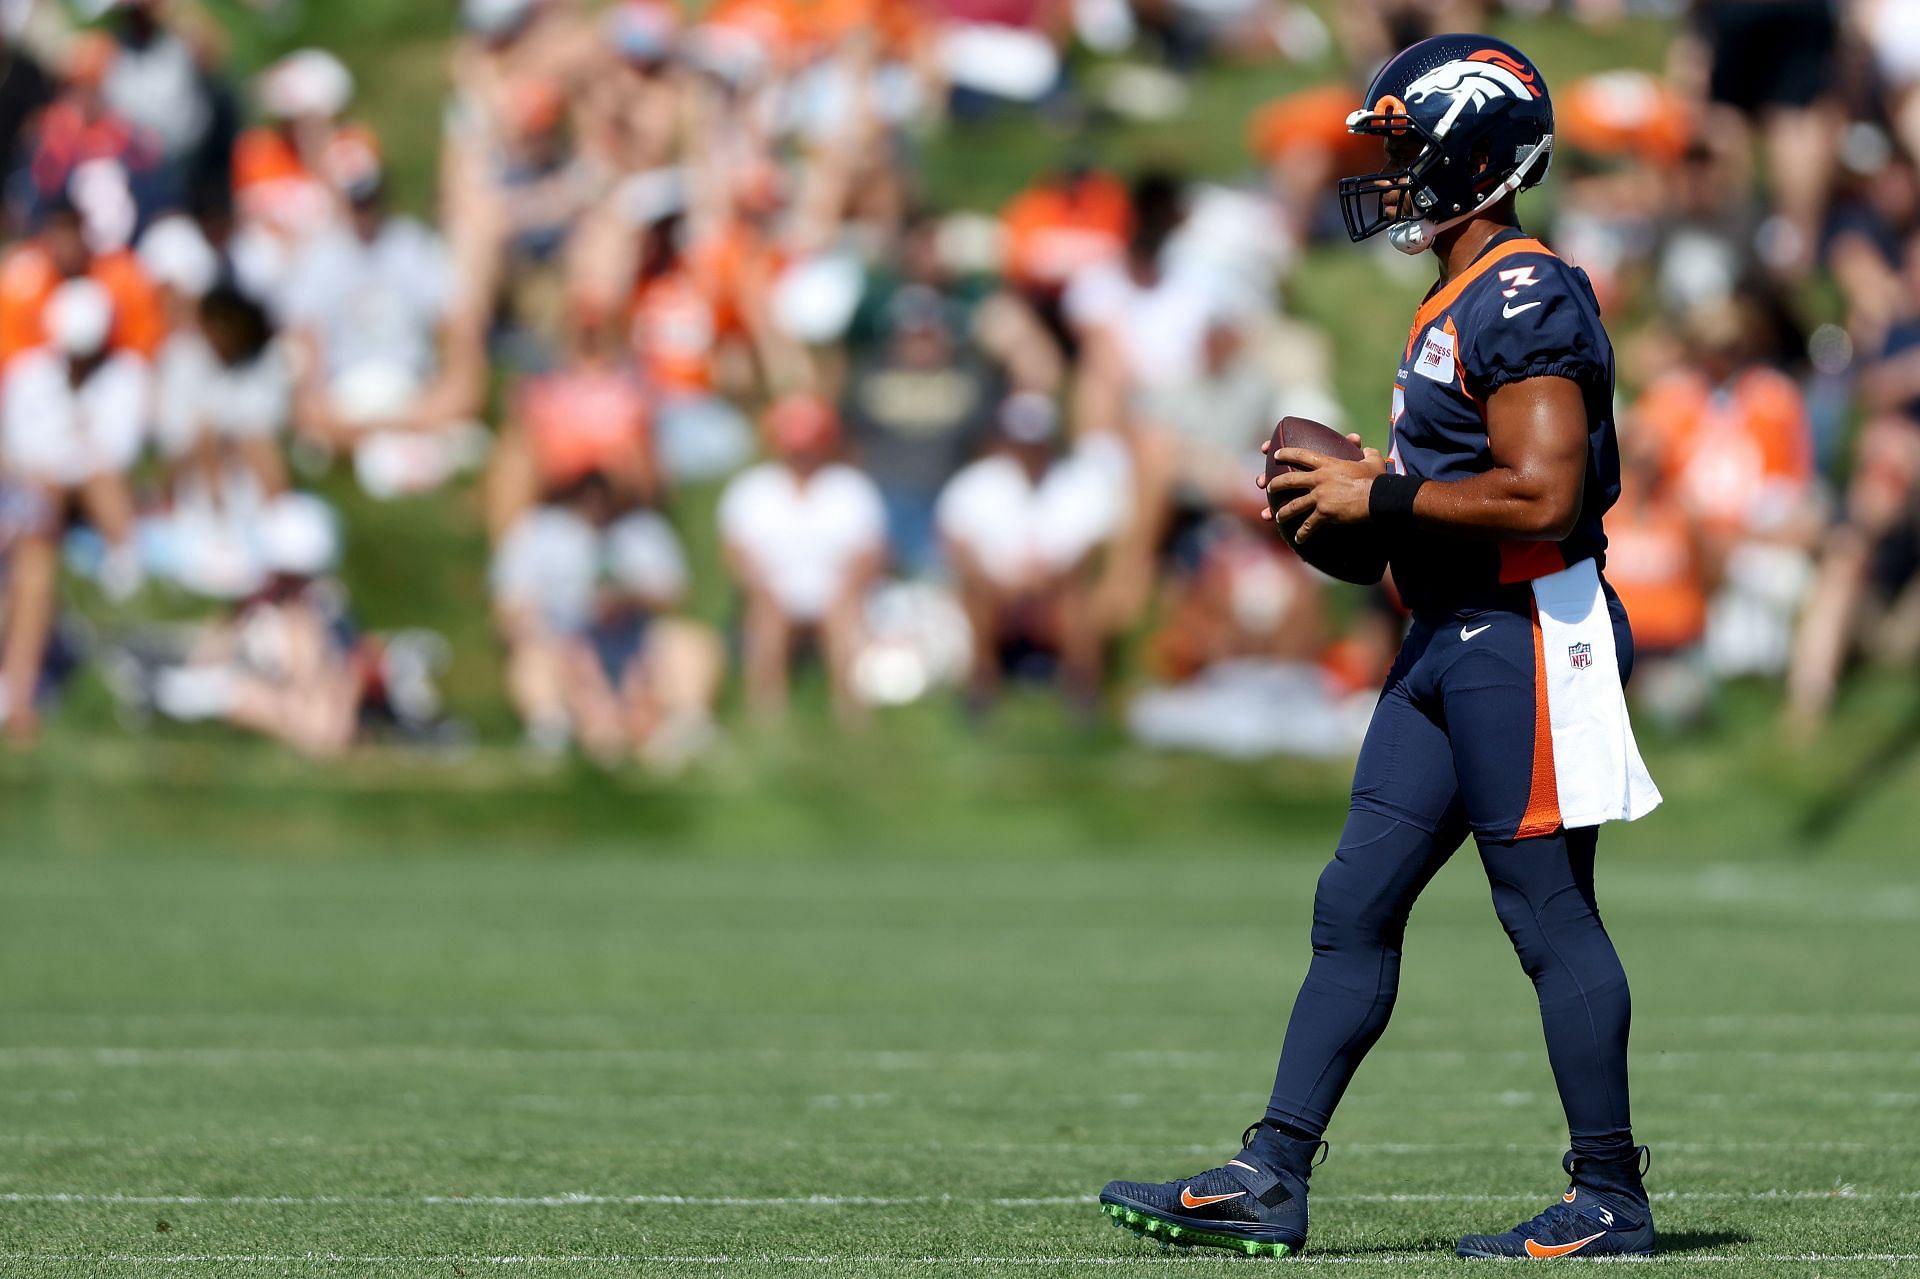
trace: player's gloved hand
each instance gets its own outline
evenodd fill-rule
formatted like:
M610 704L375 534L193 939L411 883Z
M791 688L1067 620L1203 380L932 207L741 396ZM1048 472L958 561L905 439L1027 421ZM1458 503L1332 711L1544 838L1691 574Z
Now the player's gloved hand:
M1284 448L1274 451L1272 460L1296 468L1275 477L1271 482L1261 484L1271 494L1295 493L1299 494L1269 516L1283 523L1304 517L1295 535L1296 541L1305 541L1323 523L1358 523L1368 520L1371 488L1375 478L1386 471L1386 461L1376 449L1366 448L1360 461L1345 461L1307 450ZM1359 436L1349 436L1357 444Z

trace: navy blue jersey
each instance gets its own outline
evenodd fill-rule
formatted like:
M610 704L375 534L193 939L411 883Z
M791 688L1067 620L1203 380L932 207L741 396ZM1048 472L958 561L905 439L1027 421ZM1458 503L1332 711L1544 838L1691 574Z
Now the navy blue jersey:
M1492 469L1483 407L1491 393L1510 382L1545 376L1568 378L1581 386L1586 403L1589 449L1580 516L1572 533L1561 542L1456 538L1424 527L1406 533L1390 551L1394 581L1409 608L1455 608L1496 597L1501 587L1533 580L1589 557L1604 565L1603 516L1620 495L1619 455L1613 414L1614 356L1587 276L1517 230L1496 241L1466 270L1437 287L1418 309L1393 392L1391 463L1401 473L1438 481L1455 481Z

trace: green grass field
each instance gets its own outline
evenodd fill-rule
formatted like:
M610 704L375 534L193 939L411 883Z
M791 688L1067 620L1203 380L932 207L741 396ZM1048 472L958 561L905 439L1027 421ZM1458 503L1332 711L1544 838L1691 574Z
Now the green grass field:
M817 686L784 737L740 731L688 777L668 780L533 762L515 750L485 615L483 538L470 492L374 505L333 480L351 527L346 574L370 626L435 626L458 650L447 693L479 744L445 757L374 748L323 768L220 731L121 732L99 683L82 679L36 752L0 757L0 1275L1163 1274L1169 1269L1338 1264L1369 1273L1459 1273L1452 1238L1528 1217L1559 1190L1560 1123L1531 1002L1470 853L1443 874L1414 919L1400 1013L1338 1119L1306 1259L1266 1263L1162 1253L1105 1225L1091 1198L1108 1177L1177 1176L1217 1162L1260 1109L1306 948L1311 886L1338 826L1345 769L1160 758L1067 725L1051 702L1017 698L988 732L968 732L945 703L885 715L870 736L826 748ZM1920 1264L1920 864L1912 859L1920 771L1920 687L1886 675L1851 688L1834 730L1808 753L1780 743L1770 693L1728 689L1703 736L1646 735L1668 807L1606 841L1600 891L1636 984L1638 1131L1653 1145L1665 1273L1861 1276ZM312 40L348 58L409 204L430 200L449 0L312 0L277 27L236 0L214 0L243 68ZM1241 172L1244 112L1330 70L1214 71L1181 121L1069 140L1016 120L927 148L928 188L941 201L989 209L1074 144L1123 167L1172 155L1211 175ZM1343 247L1313 253L1289 285L1288 306L1333 333L1339 390L1357 424L1376 422L1396 331L1420 286ZM1668 28L1639 19L1599 37L1556 21L1509 30L1558 72L1659 60Z
M626 1274L1162 1273L1168 1268L1299 1264L1161 1253L1104 1224L1090 1197L1109 1176L1176 1176L1215 1162L1260 1110L1285 1014L1306 959L1305 926L1319 853L1286 840L1266 855L1169 846L1159 858L1064 853L1047 860L849 856L767 859L463 853L446 847L329 860L142 855L9 858L0 941L0 1274ZM1652 1147L1664 1271L1689 1274L1874 1275L1920 1259L1912 1224L1920 1188L1920 1009L1913 1000L1920 869L1907 864L1765 860L1744 865L1629 856L1603 868L1602 900L1636 983L1636 1120ZM1469 852L1444 873L1414 918L1399 1014L1339 1118L1317 1188L1309 1261L1410 1274L1457 1273L1450 1239L1527 1217L1561 1188L1559 1117L1531 1003Z

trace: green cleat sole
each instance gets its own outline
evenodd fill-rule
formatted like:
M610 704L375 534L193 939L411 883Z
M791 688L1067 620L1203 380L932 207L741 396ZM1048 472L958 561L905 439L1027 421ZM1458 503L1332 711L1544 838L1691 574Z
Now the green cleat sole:
M1249 1240L1165 1221L1146 1213L1116 1204L1101 1204L1101 1212L1112 1219L1112 1225L1129 1229L1143 1238L1150 1236L1163 1246L1170 1243L1183 1247L1202 1247L1222 1249L1252 1257L1285 1258L1296 1254L1296 1250L1284 1243Z

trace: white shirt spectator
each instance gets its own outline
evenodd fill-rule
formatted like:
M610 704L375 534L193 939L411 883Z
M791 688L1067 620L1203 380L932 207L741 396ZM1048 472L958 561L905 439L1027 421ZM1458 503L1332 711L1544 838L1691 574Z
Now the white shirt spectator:
M749 566L789 618L808 623L820 621L843 592L860 559L881 552L885 536L885 514L879 490L867 476L848 464L830 464L813 473L803 485L792 469L770 461L740 474L725 488L718 510L719 526L727 545Z
M252 360L232 367L221 362L201 334L183 333L171 338L161 352L156 365L156 439L163 453L176 457L190 451L207 432L222 440L271 439L281 435L291 417L292 377L285 351L273 343Z
M122 41L102 87L108 105L123 118L156 134L170 159L184 156L203 139L211 122L212 110L194 54L185 42L170 33L162 32L144 47Z
M419 386L432 377L438 366L437 334L455 299L455 275L444 242L419 222L403 217L391 217L370 243L343 226L319 237L296 261L280 301L287 324L317 331L325 344L328 382L370 369L389 370Z
M570 510L549 506L528 511L509 529L495 555L491 570L491 585L497 604L534 611L547 627L564 634L579 634L592 622L595 598L603 586L648 600L666 601L683 595L689 579L684 552L670 524L655 512L639 511L623 516L601 531Z
M1054 462L1036 484L1014 458L998 454L978 460L956 474L942 493L936 509L936 523L942 535L965 549L982 571L1002 586L1021 589L1074 566L1115 531L1118 525L1120 491L1103 468L1087 458L1072 455Z
M8 469L23 479L64 488L76 486L95 476L128 470L138 458L144 435L149 379L145 363L130 353L114 353L78 387L71 385L69 360L48 348L39 348L23 353L9 366L0 403L0 449Z
M1204 342L1211 323L1222 307L1207 279L1195 270L1163 270L1151 286L1142 287L1123 263L1107 261L1090 265L1073 275L1062 298L1063 312L1076 330L1105 329L1113 333L1139 386L1148 389L1184 385L1202 374L1204 363Z

